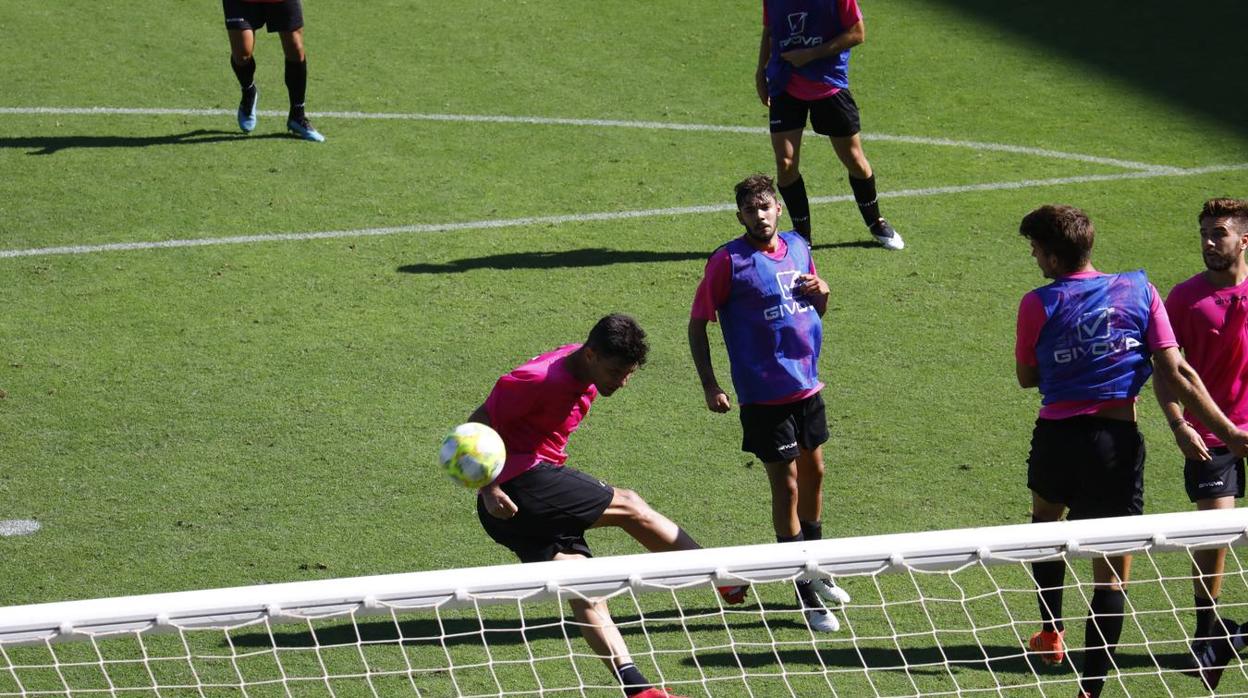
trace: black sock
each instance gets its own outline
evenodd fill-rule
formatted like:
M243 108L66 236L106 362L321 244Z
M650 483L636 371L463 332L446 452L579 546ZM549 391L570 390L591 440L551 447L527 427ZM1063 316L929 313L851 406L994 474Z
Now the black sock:
M815 521L811 522L805 521L799 521L800 529L804 540L811 541L821 540L822 536L822 526L821 521Z
M1196 622L1195 639L1199 640L1213 637L1221 632L1222 628L1218 623L1218 618L1215 607L1216 599L1209 599L1196 595L1195 599L1196 613Z
M1107 674L1112 664L1112 659L1121 635L1124 620L1125 594L1122 590L1097 589L1092 596L1090 613L1086 622L1084 664L1081 674L1081 689L1094 698L1100 695Z
M254 76L256 69L256 64L254 57L246 59L242 64L236 63L231 55L230 64L232 69L242 89L246 90L254 86Z
M1064 630L1064 624L1061 618L1062 612L1065 570L1065 561L1059 560L1048 561L1032 563L1032 573L1038 589L1038 603L1042 626L1042 630L1049 632L1056 632Z
M865 179L857 179L850 176L849 181L854 197L864 221L868 227L873 226L880 218L877 193L874 175Z
M784 205L788 211L795 230L809 240L811 236L810 212L809 201L803 179L799 176L796 180L788 185L778 186Z
M799 601L803 609L822 609L823 606L812 586L811 580L799 580L794 583ZM799 529L798 533L792 536L786 536L776 535L777 542L782 543L801 541L806 540L803 530Z
M288 90L290 105L290 116L292 120L300 121L305 118L304 105L306 96L307 74L307 61L286 61L285 66L285 83Z
M617 677L626 695L631 696L638 694L651 687L649 683L642 673L636 667L632 662L615 667Z

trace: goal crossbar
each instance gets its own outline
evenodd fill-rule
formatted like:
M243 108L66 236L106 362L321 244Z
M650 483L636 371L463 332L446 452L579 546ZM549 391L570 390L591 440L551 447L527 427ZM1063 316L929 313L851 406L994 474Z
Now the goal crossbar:
M1041 524L1030 524L844 538L810 542L757 545L567 561L468 568L167 593L94 600L71 601L0 608L0 646L37 643L167 629L234 627L263 619L275 622L390 613L394 611L511 603L570 595L606 599L621 593L676 589L713 583L764 582L803 576L870 574L892 567L926 571L956 569L972 563L1023 562L1059 557L1091 557L1143 550L1160 551L1243 545L1248 539L1248 508Z

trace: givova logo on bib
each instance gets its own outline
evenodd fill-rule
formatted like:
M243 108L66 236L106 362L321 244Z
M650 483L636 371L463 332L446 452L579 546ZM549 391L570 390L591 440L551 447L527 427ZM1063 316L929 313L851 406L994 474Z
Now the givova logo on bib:
M1107 307L1084 313L1076 324L1079 346L1056 348L1053 357L1056 363L1065 364L1086 356L1099 357L1123 351L1129 351L1141 346L1141 342L1132 337L1122 337L1120 341L1114 341L1111 329L1111 319L1115 308Z
M799 12L787 15L787 19L790 35L780 41L781 50L796 47L808 47L823 44L823 36L805 37L807 12Z
M810 311L814 309L812 305L793 296L793 292L797 279L801 274L796 271L782 271L775 274L777 285L780 291L781 303L763 310L765 320L775 320L786 316Z

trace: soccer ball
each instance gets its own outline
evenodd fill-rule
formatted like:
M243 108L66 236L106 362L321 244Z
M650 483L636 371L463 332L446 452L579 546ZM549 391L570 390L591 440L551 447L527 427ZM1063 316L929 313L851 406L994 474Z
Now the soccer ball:
M439 461L442 467L453 480L469 488L480 488L492 482L502 470L506 456L505 446L500 436L490 427L481 423L469 422L456 427L443 439L439 452Z

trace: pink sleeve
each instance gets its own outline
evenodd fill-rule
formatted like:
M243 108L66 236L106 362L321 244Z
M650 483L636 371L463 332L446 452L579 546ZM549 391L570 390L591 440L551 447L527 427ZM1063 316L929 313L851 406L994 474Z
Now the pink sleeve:
M837 0L838 12L842 27L848 29L862 20L862 15L857 0Z
M535 382L513 372L499 378L485 402L485 408L493 428L501 433L507 425L531 411L537 392L528 388L541 382Z
M711 322L716 322L718 308L727 300L730 291L731 271L731 261L726 249L720 249L714 253L707 262L703 278L696 290L690 317Z
M1016 334L1015 357L1018 363L1030 366L1038 366L1038 361L1035 351L1040 332L1047 319L1043 304L1038 295L1034 291L1025 294L1020 302L1016 327Z
M1149 288L1152 295L1152 300L1150 306L1150 320L1147 332L1146 341L1149 351L1153 352L1172 347L1179 347L1165 305L1161 302L1160 295L1150 283Z

